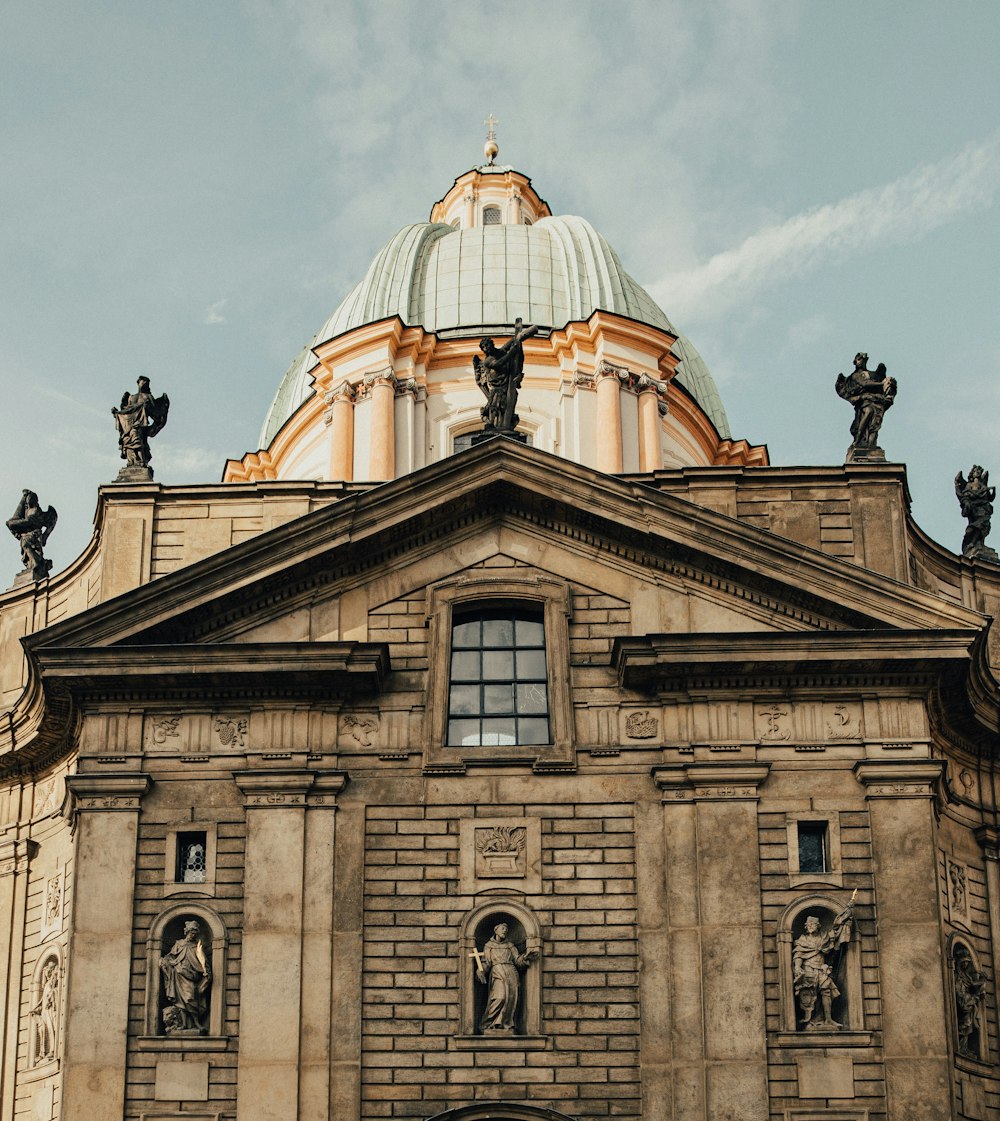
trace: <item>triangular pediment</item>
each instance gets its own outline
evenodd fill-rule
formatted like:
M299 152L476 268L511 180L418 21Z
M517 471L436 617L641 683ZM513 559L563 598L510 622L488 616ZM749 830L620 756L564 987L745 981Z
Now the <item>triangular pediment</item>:
M28 643L34 649L280 641L283 622L395 572L402 586L407 568L425 585L506 552L540 571L579 580L608 595L629 582L658 589L668 615L670 594L687 601L687 622L632 619L632 634L647 631L962 629L981 626L979 615L947 601L638 482L612 477L500 438L398 480L350 496L141 587L36 634Z

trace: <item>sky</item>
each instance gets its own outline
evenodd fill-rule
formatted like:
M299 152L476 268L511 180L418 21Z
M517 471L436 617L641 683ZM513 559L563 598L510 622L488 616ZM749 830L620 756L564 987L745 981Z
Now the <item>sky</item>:
M980 462L1000 479L1000 360L994 341L1000 284L1000 3L911 0L905 5L775 0L537 0L531 5L427 0L322 3L318 0L134 0L130 3L11 0L0 15L0 432L4 449L0 499L11 515L25 486L60 513L48 550L58 572L83 550L91 534L99 484L113 481L120 464L111 409L142 373L172 401L168 425L151 445L157 483L218 482L226 459L256 449L260 427L283 372L398 227L424 219L458 174L481 162L487 113L498 117L499 161L525 172L554 212L587 217L699 350L716 378L734 436L767 445L774 465L842 464L853 412L832 387L859 349L885 365L900 387L880 440L889 460L907 463L914 518L931 537L957 552L964 526L954 494L954 475ZM17 542L11 537L0 557L0 588L20 569Z

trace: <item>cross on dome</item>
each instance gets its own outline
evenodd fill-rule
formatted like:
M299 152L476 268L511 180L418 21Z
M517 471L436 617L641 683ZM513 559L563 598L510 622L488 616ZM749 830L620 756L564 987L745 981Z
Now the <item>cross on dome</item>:
M500 122L496 119L491 111L484 123L488 129L487 141L484 145L484 154L487 160L487 165L493 165L498 154L499 150L496 140L496 127Z

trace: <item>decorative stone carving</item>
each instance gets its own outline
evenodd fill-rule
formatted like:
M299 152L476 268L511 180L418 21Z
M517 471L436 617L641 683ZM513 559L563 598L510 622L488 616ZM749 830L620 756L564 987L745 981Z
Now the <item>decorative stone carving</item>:
M363 747L372 747L372 736L378 733L380 727L379 718L374 715L363 715L347 714L342 717L342 726L346 734L350 736L356 743Z
M968 886L968 871L965 865L955 862L949 858L946 860L949 915L952 922L959 922L964 925L968 925L969 909Z
M847 462L871 460L885 461L884 453L877 443L879 433L885 412L892 406L897 392L896 379L887 376L885 365L880 363L874 372L867 370L868 354L860 352L854 357L854 371L849 375L838 374L835 386L837 394L854 406L855 414L850 430L853 440L847 454Z
M43 941L61 929L62 925L64 872L61 868L58 873L46 879L42 910L40 936Z
M155 399L150 390L150 380L142 375L137 380L138 392L131 394L124 392L120 406L111 410L115 420L121 457L127 464L119 473L116 482L128 482L147 481L154 477L149 465L152 460L148 440L158 434L166 424L170 403L166 393Z
M791 729L786 725L790 714L788 709L775 703L767 707L759 709L757 713L759 728L759 737L762 741L775 742L788 741L791 737Z
M826 704L826 733L828 738L832 740L855 739L861 737L861 717L860 706L849 703Z
M539 956L536 949L519 949L508 937L510 926L505 922L500 922L494 927L492 936L485 944L481 953L474 947L473 954L476 964L476 980L488 987L486 1007L479 1024L479 1031L484 1034L491 1033L513 1035L518 1033L516 1025L519 1005L521 1001L521 981L519 970L527 968Z
M485 867L484 875L492 878L521 877L525 874L520 864L519 856L525 846L526 832L524 827L504 826L497 826L490 829L476 831L476 848Z
M36 970L32 1004L29 1011L30 1019L30 1033L29 1062L32 1067L55 1061L57 1057L61 1000L61 968L58 955L54 952L43 955Z
M56 524L58 516L54 507L50 506L46 510L42 510L37 494L26 488L12 516L5 524L20 545L23 569L15 579L14 587L30 582L37 582L47 578L53 562L43 556L44 547Z
M956 1053L965 1057L977 1060L983 1059L983 1010L986 988L986 976L978 967L972 951L962 940L955 940L952 945L951 956L956 1019Z
M979 464L971 468L967 481L960 470L955 479L955 491L960 504L962 516L968 520L962 543L962 556L998 561L997 552L986 545L985 540L990 531L996 488L988 485L989 475Z
M538 326L522 326L522 318L515 320L514 335L498 349L491 338L482 338L480 348L484 357L473 356L475 381L487 399L481 411L485 433L492 435L501 433L512 434L520 420L515 411L518 393L523 375L523 341L538 333Z
M626 734L629 738L638 739L656 738L658 731L658 718L647 709L630 713L626 720Z
M845 1026L833 1017L833 1001L842 995L834 979L846 944L850 941L854 924L852 895L851 901L834 917L831 925L824 930L821 914L811 913L805 917L803 933L793 942L792 956L793 988L800 1013L799 1030L839 1031ZM821 1018L817 1016L817 1004L821 1011Z
M216 717L215 722L215 730L222 745L226 747L237 746L245 746L245 738L248 728L248 718Z
M152 727L152 744L159 746L165 744L168 738L177 738L179 734L178 728L181 718L180 716L161 716L154 721Z
M160 958L159 966L162 978L165 1005L161 1014L164 1034L196 1033L204 1034L208 1031L209 991L212 983L211 950L210 939L206 953L206 937L198 920L190 919L183 924L183 937L174 942L172 949Z

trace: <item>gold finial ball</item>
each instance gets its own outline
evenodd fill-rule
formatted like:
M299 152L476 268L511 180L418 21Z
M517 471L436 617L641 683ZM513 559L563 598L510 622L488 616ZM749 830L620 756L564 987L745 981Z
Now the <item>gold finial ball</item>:
M496 141L492 139L488 139L484 145L484 154L489 164L493 163L499 151Z

